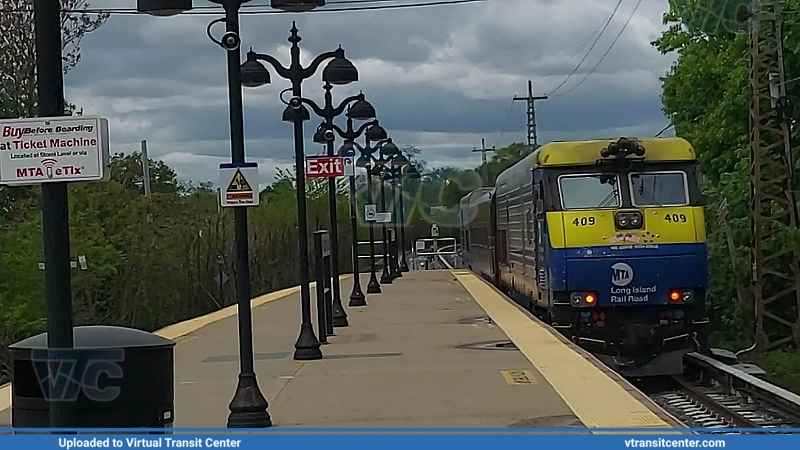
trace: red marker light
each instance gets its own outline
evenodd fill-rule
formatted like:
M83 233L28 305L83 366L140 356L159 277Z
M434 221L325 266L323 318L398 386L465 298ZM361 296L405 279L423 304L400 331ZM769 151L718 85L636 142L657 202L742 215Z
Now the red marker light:
M670 294L670 299L675 302L676 302L680 301L681 297L681 295L680 291L672 291Z

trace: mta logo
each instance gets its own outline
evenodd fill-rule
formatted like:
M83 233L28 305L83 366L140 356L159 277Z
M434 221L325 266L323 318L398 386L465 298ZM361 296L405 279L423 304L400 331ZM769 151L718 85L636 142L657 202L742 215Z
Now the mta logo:
M721 27L732 33L746 32L749 12L748 6L752 0L673 0L674 8L685 25L692 30L711 34L716 32Z
M632 282L633 278L633 270L628 264L624 263L617 263L611 266L612 273L611 280L612 284L616 286L622 287L627 285Z
M44 398L48 401L75 401L81 392L90 400L101 402L112 401L117 398L121 388L113 386L100 387L100 381L102 374L109 378L120 378L124 375L118 362L124 361L124 349L106 350L60 349L32 350L32 364L43 393Z

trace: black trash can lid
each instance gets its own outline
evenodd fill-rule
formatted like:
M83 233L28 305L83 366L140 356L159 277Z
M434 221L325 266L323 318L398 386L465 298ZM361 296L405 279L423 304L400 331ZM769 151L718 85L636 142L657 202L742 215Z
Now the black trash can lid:
M94 325L74 327L74 349L108 349L157 348L172 347L177 344L173 341L154 334L133 328L113 326ZM9 350L47 349L47 333L40 334L20 341L9 346Z

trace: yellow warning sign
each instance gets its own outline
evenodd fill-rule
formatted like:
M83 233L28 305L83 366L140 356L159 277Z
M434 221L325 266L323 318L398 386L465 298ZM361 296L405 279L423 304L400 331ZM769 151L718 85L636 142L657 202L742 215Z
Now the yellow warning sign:
M237 169L237 170L227 189L227 192L252 192L253 190L250 185L242 174L241 170Z

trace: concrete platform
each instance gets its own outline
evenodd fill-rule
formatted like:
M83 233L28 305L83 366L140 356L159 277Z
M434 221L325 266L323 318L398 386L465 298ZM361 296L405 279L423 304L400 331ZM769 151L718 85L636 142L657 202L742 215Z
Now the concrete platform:
M367 296L368 307L347 309L350 327L336 329L336 333L323 348L324 360L298 363L292 359L293 345L299 332L300 305L297 287L254 300L254 338L258 380L276 427L357 428L435 427L528 428L554 427L645 428L677 426L673 419L614 374L512 304L485 282L466 271L422 271L407 273L393 284L383 286L383 294ZM176 427L225 427L238 372L238 347L236 312L235 308L164 329L160 334L176 339ZM511 338L518 348L492 350L461 348L465 345ZM0 425L8 425L8 409L0 414ZM469 321L491 315L492 323ZM350 280L341 283L346 297L350 290Z

